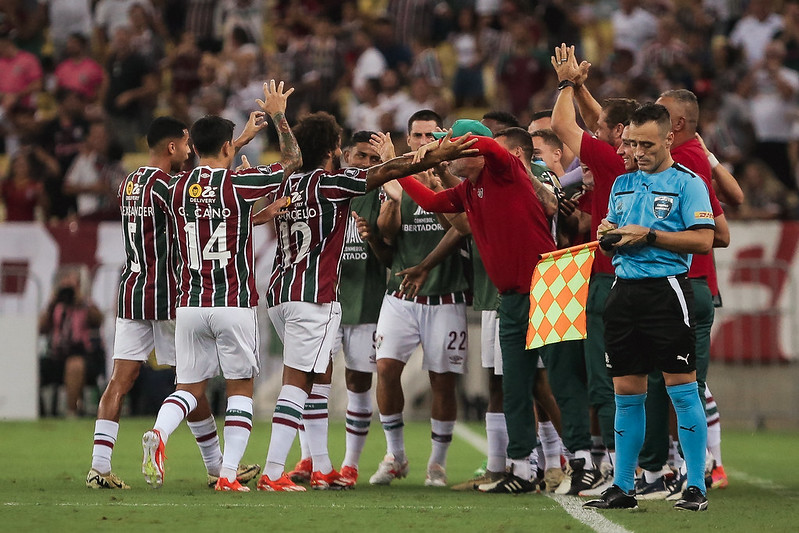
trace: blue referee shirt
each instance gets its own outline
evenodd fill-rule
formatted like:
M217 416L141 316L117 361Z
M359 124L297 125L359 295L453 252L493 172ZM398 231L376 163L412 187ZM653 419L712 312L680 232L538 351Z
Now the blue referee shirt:
M660 173L650 174L640 171L621 175L615 181L610 193L607 220L619 227L633 224L669 232L674 232L700 228L714 228L715 224L707 188L702 178L677 163ZM681 254L653 246L633 246L616 248L612 261L617 277L625 279L659 278L687 273L691 260L691 254Z

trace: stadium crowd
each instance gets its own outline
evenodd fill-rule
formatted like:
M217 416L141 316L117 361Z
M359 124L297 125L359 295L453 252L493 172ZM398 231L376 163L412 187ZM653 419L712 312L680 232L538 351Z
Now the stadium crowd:
M243 492L261 467L239 464L252 427L252 379L258 368L247 321L259 295L252 293L250 223L275 223L279 248L267 296L270 316L284 343L284 382L272 417L272 435L259 490L296 491L304 480L317 489L350 488L358 481L359 456L372 419L372 374L388 452L368 482L384 486L407 475L400 375L413 350L421 343L431 386L431 452L425 485L447 487L446 459L456 417L453 385L463 370L467 340L465 307L482 287L483 366L490 371L487 467L456 489L508 493L544 490L594 497L589 508L630 508L640 499L672 498L678 510L706 510L706 487L726 487L715 406L706 384L710 327L718 294L709 246L729 245L727 218L794 218L797 212L799 49L799 1L697 2L429 1L311 2L101 0L90 2L8 3L0 27L1 101L9 174L2 187L7 220L118 220L121 201L128 258L123 276L112 381L101 402L87 487L128 488L110 469L121 402L154 344L157 356L169 322L177 313L176 349L177 390L164 401L153 428L143 436L145 479L156 487L164 482L164 449L170 433L186 418L200 448L212 487ZM588 339L525 351L531 268L540 253L593 240L598 232L618 237L596 261L589 288ZM144 247L167 227L163 212L173 216L179 304L140 304L160 297L140 287ZM327 453L327 402L330 392L329 357L342 346L347 364L347 455L337 471ZM649 312L665 300L674 304L647 327L637 329L604 310L625 308L615 276L652 290ZM228 389L223 451L205 397L205 381L217 374L202 358L217 350ZM639 220L623 196L665 171L651 217ZM298 430L304 455L293 471L285 472L285 458ZM129 175L122 154L146 151L148 162ZM650 346L656 362L632 363L629 353ZM263 196L273 203L251 216L252 203ZM236 320L213 311L217 307L238 307ZM640 266L636 254L655 257L658 267ZM136 203L152 190L155 208ZM661 225L673 208L684 217ZM213 215L217 194L227 202ZM669 405L673 404L677 423L669 425ZM189 125L196 154L189 156ZM359 291L364 301L343 301ZM150 343L136 342L146 329Z
M71 216L97 219L114 218L115 187L124 176L123 155L144 153L144 132L152 116L171 115L190 123L209 112L233 119L241 130L263 79L280 79L298 90L287 113L291 121L318 110L330 111L348 131L362 129L402 133L409 116L419 109L434 109L448 124L468 110L492 109L510 112L526 125L534 112L553 107L556 79L547 63L552 47L562 42L574 43L579 56L593 64L589 87L597 99L618 95L650 102L666 89L687 88L698 96L702 110L699 127L710 150L731 170L747 193L744 204L728 209L729 218L796 218L799 145L796 97L799 81L799 2L771 0L734 1L614 0L566 2L562 0L384 1L134 0L54 0L35 2L16 0L0 6L0 63L4 71L0 115L7 163L1 191L5 220L56 220ZM246 148L251 162L276 145L273 135Z

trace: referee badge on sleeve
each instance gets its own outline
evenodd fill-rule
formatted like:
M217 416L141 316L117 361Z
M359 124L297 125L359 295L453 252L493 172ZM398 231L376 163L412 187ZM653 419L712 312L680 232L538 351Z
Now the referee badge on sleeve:
M673 204L673 198L665 196L659 196L654 198L654 205L653 203L655 217L659 219L665 219L669 214L672 208Z

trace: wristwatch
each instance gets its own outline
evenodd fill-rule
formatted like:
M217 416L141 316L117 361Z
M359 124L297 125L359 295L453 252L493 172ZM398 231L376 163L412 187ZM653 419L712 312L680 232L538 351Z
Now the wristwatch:
M647 245L653 245L657 239L657 235L654 229L651 228L646 236L646 241Z
M576 83L568 79L563 79L565 80L560 81L557 87L558 92L559 91L567 87L577 88L576 87Z

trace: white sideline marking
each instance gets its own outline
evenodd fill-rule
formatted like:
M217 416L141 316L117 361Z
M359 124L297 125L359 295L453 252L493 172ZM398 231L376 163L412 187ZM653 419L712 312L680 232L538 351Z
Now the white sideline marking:
M739 480L762 489L777 491L787 490L788 488L771 480L751 475L745 472L734 469L727 468L726 470L729 477L735 479Z
M576 497L548 494L545 495L556 502L572 517L598 533L632 533L631 531L609 520L595 510L581 508L583 501ZM487 453L487 439L471 430L467 427L457 423L454 428L454 434L468 443L483 454Z

